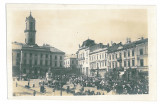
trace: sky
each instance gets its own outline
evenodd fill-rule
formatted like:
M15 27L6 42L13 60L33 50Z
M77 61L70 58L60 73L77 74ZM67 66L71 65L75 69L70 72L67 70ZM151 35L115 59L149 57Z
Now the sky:
M132 41L136 40L142 36L146 38L148 37L148 26L147 9L138 9L130 8L126 9L120 8L107 8L107 6L90 7L86 6L69 6L63 5L59 6L51 5L45 5L41 6L37 5L7 5L7 36L12 38L10 40L24 43L25 37L24 31L25 29L25 20L29 15L31 10L33 16L36 20L36 42L38 45L42 45L45 43L57 48L63 51L67 54L75 54L79 47L79 44L82 45L83 41L87 40L88 38L93 40L97 43L102 43L104 44L111 43L111 41L118 43L119 42L125 42L126 38L131 38L131 42Z

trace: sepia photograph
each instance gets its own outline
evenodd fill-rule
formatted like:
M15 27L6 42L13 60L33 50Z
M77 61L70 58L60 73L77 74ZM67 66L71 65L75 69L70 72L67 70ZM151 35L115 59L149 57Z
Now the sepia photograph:
M155 6L125 6L95 5L66 5L44 4L6 4L7 44L8 90L8 94L9 98L26 98L28 97L33 99L37 97L41 98L46 97L52 98L59 97L64 97L69 96L78 98L75 96L81 97L84 99L98 98L100 97L104 99L111 98L120 99L120 97L131 99L143 100L146 101L155 99L155 87L156 81L154 76L156 73L156 68L153 64L157 62L153 58L152 60L155 49L155 45L154 41L155 37Z

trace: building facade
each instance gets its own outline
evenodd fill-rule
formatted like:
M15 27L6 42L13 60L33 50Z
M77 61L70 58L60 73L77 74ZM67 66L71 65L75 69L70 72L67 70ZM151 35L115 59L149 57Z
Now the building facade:
M73 69L77 69L78 63L77 59L77 55L76 54L72 54L70 55L66 55L64 58L64 67L67 68Z
M106 74L107 68L107 46L102 44L103 43L98 43L100 44L97 44L93 46L90 47L90 51L89 55L90 59L89 57L90 61L89 59L91 74L91 76L99 76L104 77L105 72Z
M146 39L142 38L132 42L131 41L128 37L127 40L128 41L124 44L121 43L123 42L117 43L111 43L111 46L107 45L103 45L102 43L97 44L92 40L89 39L83 42L82 46L80 46L78 51L77 52L78 62L78 66L80 69L82 74L92 77L93 76L99 75L100 76L103 78L105 77L105 73L111 70L116 69L123 72L128 69L136 69L140 71L148 71L148 39Z
M140 38L142 39L140 39L136 41L131 42L130 38L129 40L128 38L127 41L125 44L119 43L118 44L114 43L113 45L108 48L108 69L113 69L115 68L121 70L133 69L137 69L143 71L148 71L148 39Z
M89 40L84 41L82 45L81 47L80 45L78 52L77 50L78 66L80 69L82 74L83 74L90 77L99 76L104 77L105 72L106 74L107 66L107 45L103 45L102 43L97 44L93 41L95 40L87 39Z
M79 48L76 54L77 54L78 64L78 68L79 68L81 73L87 76L90 76L90 70L89 55L90 52L89 47L90 47L96 44L95 43L93 40L87 39L89 40L84 41L82 45L80 46L79 47Z
M35 18L33 18L31 14L30 12L30 16L26 18L26 28L24 32L25 32L25 43L21 43L15 42L12 43L12 70L13 76L22 77L31 77L35 78L40 77L44 77L49 68L51 69L51 71L55 69L59 69L64 67L63 62L64 64L64 57L65 53L58 49L49 45L45 44L42 46L38 46L36 43L36 34L35 25L36 23Z

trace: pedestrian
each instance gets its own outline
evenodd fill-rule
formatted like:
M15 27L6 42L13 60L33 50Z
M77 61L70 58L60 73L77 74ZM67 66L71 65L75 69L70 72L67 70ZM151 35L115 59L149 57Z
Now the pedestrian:
M28 80L28 88L30 83Z
M33 82L33 87L34 89L35 85Z
M18 84L16 81L16 86L17 88Z
M33 96L35 96L36 95L36 91L34 89Z

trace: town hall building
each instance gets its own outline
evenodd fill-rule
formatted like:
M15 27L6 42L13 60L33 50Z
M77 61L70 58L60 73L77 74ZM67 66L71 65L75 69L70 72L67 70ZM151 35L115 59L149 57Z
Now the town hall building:
M26 77L33 78L44 77L46 73L50 68L51 70L51 71L55 69L60 69L64 67L64 57L65 53L62 51L58 49L47 44L45 44L42 46L37 45L36 42L36 28L35 30L36 21L34 17L33 19L31 12L30 13L29 17L26 17L26 27L24 31L25 35L25 43L13 42L12 43L12 69L13 77L19 77L21 78Z

